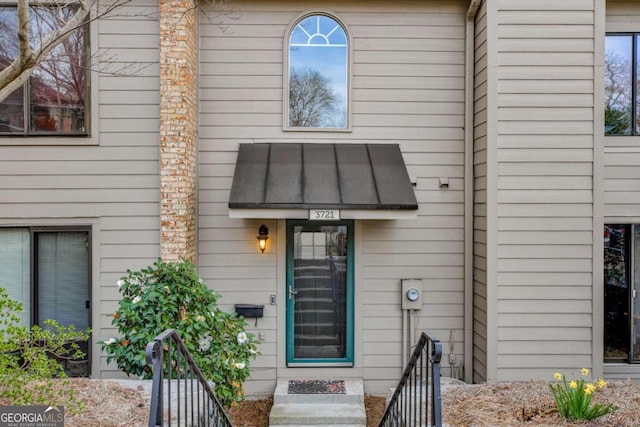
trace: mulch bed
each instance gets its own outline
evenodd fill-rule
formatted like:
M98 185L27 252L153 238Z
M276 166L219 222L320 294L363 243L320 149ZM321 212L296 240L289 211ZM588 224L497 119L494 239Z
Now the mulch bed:
M444 422L451 426L522 426L640 426L640 385L629 382L610 382L606 388L593 394L593 402L612 403L618 407L615 411L598 419L590 421L567 421L557 412L548 382L538 381L513 383L491 383L453 387L443 392L442 406Z
M640 426L640 385L629 382L611 382L602 391L594 393L593 402L614 403L618 408L611 413L592 421L567 421L557 413L548 382L540 381L516 383L492 383L450 387L443 392L442 405L444 422L450 427L517 426ZM77 415L65 415L66 426L73 427L99 426L104 427L131 427L148 425L149 401L140 390L132 390L113 381L106 381L82 379L71 379L70 384L76 395L87 407ZM245 401L230 411L230 417L235 427L267 427L269 413L274 400L270 397L265 399ZM385 397L365 395L368 427L376 426L385 409ZM48 402L54 405L65 405L64 397L61 402ZM4 405L12 403L7 401L0 401ZM67 388L62 395L68 395Z

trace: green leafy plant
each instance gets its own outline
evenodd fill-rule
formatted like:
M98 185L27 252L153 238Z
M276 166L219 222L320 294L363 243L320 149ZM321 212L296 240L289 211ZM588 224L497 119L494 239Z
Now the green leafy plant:
M601 390L608 385L602 378L594 382L585 382L584 378L567 382L566 377L559 373L555 373L554 378L561 382L549 385L555 400L558 411L567 419L590 420L600 417L610 412L616 408L612 403L605 405L598 403L592 405L592 396L595 391ZM589 369L583 368L581 374L586 377L589 373Z
M22 304L10 299L5 289L0 286L0 398L5 399L15 405L37 404L50 405L64 404L73 415L84 409L82 403L75 398L75 394L67 379L62 362L66 360L84 359L85 355L80 349L78 343L89 339L89 331L76 331L72 324L67 328L52 320L46 320L44 327L34 326L30 328L20 325L20 318L18 314L22 312Z
M177 331L205 377L214 383L217 397L224 406L231 406L244 399L243 383L249 375L249 361L257 356L257 347L253 335L246 333L244 319L234 313L230 314L219 309L216 302L219 295L207 287L199 277L193 264L184 260L177 262L165 262L159 260L152 265L139 271L130 271L117 282L122 297L117 310L113 315L112 324L117 327L120 337L98 342L107 354L107 361L115 361L119 369L130 375L146 379L152 378L152 369L145 362L145 347L159 334L169 328Z

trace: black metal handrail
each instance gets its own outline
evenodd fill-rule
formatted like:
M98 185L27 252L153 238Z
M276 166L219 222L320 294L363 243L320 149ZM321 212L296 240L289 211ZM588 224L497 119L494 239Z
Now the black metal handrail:
M442 422L440 380L440 362L442 354L442 347L439 340L431 338L423 332L414 350L404 371L403 375L388 404L379 426L431 426L442 427Z
M208 381L204 377L176 330L167 329L146 346L146 362L153 367L153 377L149 427L178 425L183 426L203 426L232 427L231 423Z

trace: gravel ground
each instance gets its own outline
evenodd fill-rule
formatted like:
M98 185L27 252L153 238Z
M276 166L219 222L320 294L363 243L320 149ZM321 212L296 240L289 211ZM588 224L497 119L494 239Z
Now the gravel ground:
M594 402L612 403L618 407L610 414L589 422L566 421L557 413L548 382L534 381L519 383L493 383L451 387L443 392L443 417L446 425L471 427L496 426L614 426L624 427L640 426L640 385L629 382L611 382L601 391L594 393ZM70 384L79 400L83 402L85 407L78 415L66 415L66 427L127 427L144 426L148 423L149 401L143 391L124 387L116 382L84 379L71 379ZM272 398L257 400L247 400L231 411L230 416L235 427L268 427L268 416L272 403ZM369 427L376 425L384 410L385 397L366 395L365 400ZM68 405L66 389L60 401L49 404ZM12 403L0 400L0 406Z

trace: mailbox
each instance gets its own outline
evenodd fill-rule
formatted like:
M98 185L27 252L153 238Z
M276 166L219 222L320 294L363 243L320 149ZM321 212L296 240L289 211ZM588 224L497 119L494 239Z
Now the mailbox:
M246 319L247 318L256 318L256 327L257 325L257 319L264 316L264 305L239 304L235 304L235 311L238 315L242 316Z

